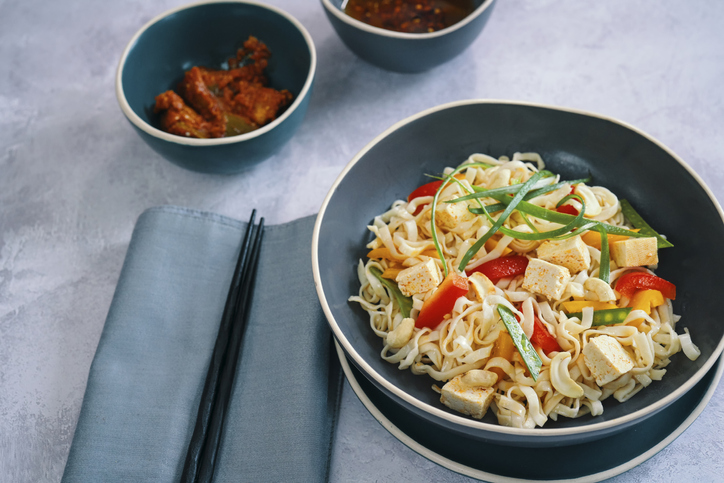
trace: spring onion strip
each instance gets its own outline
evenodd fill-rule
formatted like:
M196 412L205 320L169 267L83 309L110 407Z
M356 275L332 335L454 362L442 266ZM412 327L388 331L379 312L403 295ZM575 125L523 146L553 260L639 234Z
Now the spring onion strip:
M587 178L561 182L546 186L530 192L526 197L526 200L534 198L540 196L549 192L554 191L562 187L567 184L571 186L582 183L589 183L592 179L591 177L587 177Z
M593 316L592 326L616 325L624 322L632 309L630 306L625 308L607 309L594 311ZM575 317L582 321L582 312L573 313L567 314L568 319Z
M567 239L597 228L598 223L594 222L590 222L583 225L574 230L567 234L556 237L558 241Z
M413 303L411 298L404 296L397 285L391 281L382 277L382 273L378 268L373 266L374 267L370 267L370 272L385 286L396 301L400 309L400 313L405 318L409 318Z
M506 328L531 375L534 381L537 381L542 365L540 357L523 331L520 325L517 321L511 310L505 306L498 304L497 310Z
M569 200L574 199L578 201L582 204L584 205L584 208L579 211L585 212L585 206L583 199L580 195L574 194L569 194L560 200L556 205L557 208L561 206Z
M475 186L473 186L474 193L452 200L446 201L446 203L453 203L475 199L490 197L492 198L499 196L518 193L525 185L525 183L521 184L516 184L499 188L487 189ZM537 180L554 176L551 172L544 170L535 174L539 175ZM544 189L547 187L543 187L535 190ZM528 192L533 188L528 188L527 192Z
M529 219L527 215L523 212L519 212L519 213L521 217L524 221L531 229L535 233L540 233L540 232Z
M527 194L525 199L531 199L556 190L566 185L570 186L581 183L586 183L591 181L590 177L586 178L568 181L563 181L538 188L532 190ZM473 186L473 190L477 193L508 194L517 192L520 188L521 184L518 184L500 188L488 189L477 186ZM549 172L545 170L543 172L549 177L553 175ZM501 191L496 193L499 189Z
M519 232L502 226L499 227L499 231L503 234L517 239L528 240L542 240L554 238L563 235L580 226L584 211L582 210L579 214L572 222L567 224L560 228L544 232L530 233ZM485 214L490 216L487 211L487 206L482 209L478 208L471 208L468 210L475 214Z
M657 237L657 247L662 248L673 247L674 245L665 239L650 226L632 206L627 200L621 199L619 202L624 216L634 227L640 229L639 233L643 234L648 237Z
M517 209L533 217L560 224L567 224L577 217L572 215L561 213L543 208L521 200L517 205ZM647 237L649 236L638 232L634 232L621 227L600 223L605 229L607 233L627 236L639 238ZM507 205L512 201L509 197L502 196L494 198Z
M462 272L470 260L480 249L489 238L498 231L510 214L514 211L525 195L539 179L546 175L545 172L541 171L531 176L520 188L515 196L511 199L506 208L495 223L464 255L458 268ZM507 195L501 195L502 198L508 198Z
M496 220L492 217L490 212L486 211L486 207L479 198L476 199L481 211L486 217L491 226L495 224ZM508 229L501 225L500 230L504 235L508 235L514 238L519 238L517 237L521 232ZM539 233L539 230L533 225L525 214L521 212L518 212L528 225L535 233ZM465 191L471 192L460 181L455 178L453 180ZM503 211L506 207L503 203L494 205L502 207L498 211ZM459 201L458 199L445 201L447 203Z
M532 190L528 194L523 197L523 201L528 201L560 188L567 184L571 185L590 182L592 178L585 178L569 181L564 181ZM460 201L466 201L470 199L492 198L491 193L495 194L494 190L490 190L476 186L472 186L477 196L466 196L447 201L444 203L456 203ZM515 193L519 190L521 185L514 186L505 186L502 188L495 188L495 190L502 190L497 194L508 194ZM494 205L488 205L488 213L493 213L497 211L503 211L505 208L505 203L497 203ZM492 206L497 208L491 211ZM480 195L486 193L485 197ZM507 188L513 188L511 191Z
M451 179L455 179L454 175L468 168L475 167L490 168L491 165L484 163L468 163L455 168L451 173L442 180L443 181L433 197L431 209L431 231L433 242L439 257L442 262L445 278L448 274L448 267L441 247L437 235L435 217L436 208L438 203L439 195L449 183Z
M485 205L484 206L484 207L487 212L487 213L491 214L505 210L506 206L504 203L495 203L497 204ZM475 214L479 214L481 213L477 213Z
M608 238L606 231L602 224L598 224L596 228L599 231L601 240L600 260L599 273L598 278L609 285L610 281L610 258Z

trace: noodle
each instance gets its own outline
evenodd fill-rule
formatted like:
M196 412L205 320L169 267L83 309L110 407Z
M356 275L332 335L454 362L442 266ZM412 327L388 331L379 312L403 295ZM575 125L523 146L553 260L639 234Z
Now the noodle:
M461 264L477 241L487 235L499 212L490 217L472 214L467 208L497 203L493 198L444 203L471 194L475 188L494 189L525 183L536 173L543 173L545 164L537 153L515 153L512 158L473 154L456 170L447 167L444 174L460 173L437 193L434 235L431 222L434 197L426 193L407 202L398 199L368 227L376 238L366 246L378 254L357 266L360 292L348 300L359 303L368 314L371 330L384 341L380 357L418 375L426 374L439 382L458 381L457 385L436 388L446 405L480 419L490 405L501 425L528 428L543 426L548 419L603 414L602 401L611 396L622 403L664 376L672 355L681 351L692 361L700 354L687 331L679 336L670 298L648 293L643 306L638 293L624 295L615 290L617 281L631 273L652 276L657 262L618 266L609 252L610 283L606 278L609 268L601 265L602 248L586 238L596 230L569 238L579 249L579 268L556 252L544 261L542 249L559 249L545 239L518 239L557 229L564 225L514 211L501 226L514 232L493 234L462 268ZM540 178L532 188L552 187L527 199L527 203L555 212L561 201L567 201L572 214L584 209L584 219L628 229L617 195L602 187L560 181L558 175ZM443 272L464 278L469 293L457 297L443 319L429 327L416 327L426 306L436 304ZM531 341L541 365L536 378L521 352L513 350L505 323L501 319L501 306L516 316L526 339ZM526 257L526 272L491 280L482 273L487 263L509 256ZM601 308L600 303L614 308L633 307L624 320L612 325L596 324L595 316ZM556 265L561 281L551 290L551 278L534 281L535 267L545 263ZM396 298L378 278L377 274L395 283L410 302L409 313L404 313ZM601 372L600 357L615 367L613 374ZM566 310L571 302L581 302L582 310ZM478 400L469 399L474 391Z

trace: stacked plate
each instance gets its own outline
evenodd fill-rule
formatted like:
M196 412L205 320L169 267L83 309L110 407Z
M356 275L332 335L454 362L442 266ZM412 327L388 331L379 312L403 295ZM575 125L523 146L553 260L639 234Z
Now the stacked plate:
M527 103L477 100L447 104L418 114L391 127L366 146L344 169L329 193L318 216L313 243L313 269L319 298L348 367L345 372L363 401L388 429L426 456L457 471L489 479L491 474L522 478L564 479L593 474L612 476L611 469L641 462L685 428L702 409L721 376L721 364L716 364L724 346L724 327L717 318L717 288L711 281L724 271L724 260L714 258L700 247L719 245L724 238L723 212L708 188L685 163L661 143L630 125L590 113ZM595 183L630 201L651 225L666 235L676 248L660 252L659 275L677 283L677 297L673 307L702 353L693 363L680 353L674 356L665 376L623 404L606 399L602 416L548 421L543 428L525 429L500 426L490 413L481 422L447 409L430 388L434 380L402 370L380 358L382 342L370 329L368 314L347 299L360 290L355 265L365 257L370 236L367 227L375 216L386 211L394 200L405 198L413 189L430 180L424 175L441 173L446 166L457 166L475 151L497 156L523 152L539 152L550 170L569 180L592 176ZM543 452L562 446L580 455L580 464L561 473L545 464L548 475L530 474L520 465L503 464L510 446L534 447ZM592 451L596 442L610 446L612 456L604 462L583 457L585 447ZM615 438L622 433L638 435L634 438ZM491 458L480 456L483 448Z

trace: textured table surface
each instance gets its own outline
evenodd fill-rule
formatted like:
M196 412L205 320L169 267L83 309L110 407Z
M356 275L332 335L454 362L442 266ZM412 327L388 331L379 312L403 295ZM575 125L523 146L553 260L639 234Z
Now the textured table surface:
M135 31L153 16L182 3L177 0L99 2L95 1L0 0L0 482L57 482L62 475L83 396L88 370L98 341L136 218L146 207L171 203L245 219L252 207L261 208L269 223L281 223L317 212L333 180L358 150L390 125L421 110L450 101L472 98L524 100L593 111L633 124L668 145L702 177L720 201L724 200L724 28L724 2L631 0L586 1L571 0L500 0L481 36L462 55L432 71L411 76L382 71L356 58L335 35L317 0L272 0L307 26L317 47L318 67L315 89L305 123L279 154L241 175L223 177L186 172L159 157L142 142L121 114L114 95L114 75L119 55ZM346 385L332 459L332 481L471 481L420 456L385 432ZM720 386L707 408L688 430L658 455L611 481L719 481L724 469L724 387Z

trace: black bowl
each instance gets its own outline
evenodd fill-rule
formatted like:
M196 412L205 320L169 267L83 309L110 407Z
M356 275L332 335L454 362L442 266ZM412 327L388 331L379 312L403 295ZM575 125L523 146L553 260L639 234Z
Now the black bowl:
M343 0L321 0L326 14L336 32L348 48L365 61L387 70L410 73L426 71L452 59L466 49L479 35L491 14L495 0L474 0L475 10L463 20L444 29L429 33L403 33L371 26L348 15L342 10Z
M463 101L430 109L396 124L372 141L348 164L331 189L317 217L313 243L313 267L318 296L336 338L357 368L392 399L429 421L482 440L517 445L570 444L599 438L623 429L659 411L687 392L711 368L724 347L724 326L719 317L717 278L724 272L724 259L712 256L710 250L724 241L723 210L705 184L681 159L661 143L637 129L619 121L586 112L525 103L494 101ZM491 413L479 422L463 416L440 404L438 395L429 388L434 381L426 376L417 376L379 358L383 342L370 330L368 313L346 299L359 292L356 265L365 256L371 236L366 227L376 215L385 212L394 200L405 198L413 189L429 180L425 174L439 175L446 166L457 166L473 152L510 156L515 152L539 152L550 170L569 180L593 175L594 184L604 186L629 201L657 231L668 236L675 247L660 251L659 275L677 285L674 313L682 315L676 332L688 327L702 355L693 363L681 353L674 355L664 377L622 404L608 398L602 416L549 420L544 428L520 429L499 426Z
M182 167L199 172L226 174L239 172L264 160L276 152L290 139L302 122L310 99L316 68L316 52L310 35L298 21L278 8L253 2L229 1L192 4L168 11L150 21L135 34L121 56L116 77L116 94L122 111L145 142L168 160ZM256 130L243 135L211 139L195 139L169 134L159 129L157 116L152 113L156 96L167 90L173 90L183 77L185 71L194 66L217 68L237 51L251 34L270 47L271 55L266 71L272 88L290 90L295 100L276 120Z

